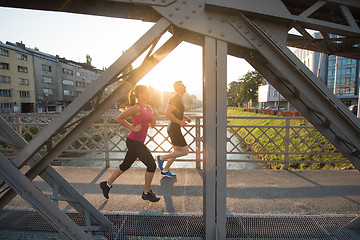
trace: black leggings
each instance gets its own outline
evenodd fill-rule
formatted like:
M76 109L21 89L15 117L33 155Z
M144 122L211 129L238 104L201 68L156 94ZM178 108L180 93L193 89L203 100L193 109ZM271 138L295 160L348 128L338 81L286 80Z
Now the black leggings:
M156 168L155 160L150 152L143 142L133 140L129 138L127 138L126 143L128 150L125 157L124 161L119 166L120 170L124 171L128 170L136 159L138 158L145 164L147 168L147 172L155 172Z

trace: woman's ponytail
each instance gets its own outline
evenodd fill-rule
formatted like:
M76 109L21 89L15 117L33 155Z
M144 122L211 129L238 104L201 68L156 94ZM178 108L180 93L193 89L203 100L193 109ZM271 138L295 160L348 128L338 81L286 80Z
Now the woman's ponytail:
M139 97L139 93L141 93L145 91L146 90L148 90L147 86L141 85L137 85L134 89L129 92L128 99L129 103L129 107L133 106L136 103L136 99Z
M135 92L136 91L132 90L129 92L128 99L129 103L129 107L133 106L136 102L136 99Z

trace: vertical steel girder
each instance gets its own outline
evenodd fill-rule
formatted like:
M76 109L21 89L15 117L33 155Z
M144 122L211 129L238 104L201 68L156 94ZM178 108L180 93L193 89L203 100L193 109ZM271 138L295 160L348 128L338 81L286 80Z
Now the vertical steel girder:
M205 44L203 50L204 94L204 186L204 201L203 205L204 216L204 220L206 239L226 239L226 148L227 112L226 108L227 84L227 43L210 37L205 37Z
M14 179L5 172L8 167L15 176L19 175L19 168L32 159L49 138L67 125L95 96L99 96L104 88L111 82L153 43L172 24L201 35L205 36L203 55L204 59L204 156L204 213L207 239L225 238L226 234L226 111L226 53L229 52L228 43L248 52L243 57L256 69L294 106L347 158L351 161L356 168L360 170L360 128L358 120L349 112L341 101L335 96L328 89L286 46L287 29L292 21L296 21L298 31L307 27L326 32L333 32L350 36L359 36L359 28L349 9L352 3L359 8L359 4L349 0L340 7L349 24L345 26L338 24L310 18L309 16L325 4L319 0L299 15L292 15L281 0L258 0L225 1L215 0L183 1L168 1L163 4L149 0L140 0L145 5L149 5L168 20L163 18L123 55L82 94L74 100L54 122L44 129L18 154L10 165L8 160L0 164L0 173L9 185L16 191L26 199L27 195L24 186L32 188L28 181L40 174L71 142L73 138L81 133L106 110L115 102L122 99L138 80L162 59L161 53L158 58L151 56L145 60L150 64L134 71L129 78L125 81L109 96L101 102L99 97L97 102L96 109L87 116L63 139L40 160L36 162L26 174L27 180L20 176L21 182ZM40 202L36 205L49 219L56 210L46 209L47 203L34 189L30 201ZM267 20L250 20L244 13ZM176 47L182 40L175 39L170 47ZM336 4L340 4L346 1L330 0ZM359 220L353 222L353 226L360 226ZM268 19L275 19L277 23L270 23ZM230 17L226 12L237 13ZM279 24L279 19L285 22ZM57 226L62 226L68 223L63 223ZM116 2L129 2L120 0Z

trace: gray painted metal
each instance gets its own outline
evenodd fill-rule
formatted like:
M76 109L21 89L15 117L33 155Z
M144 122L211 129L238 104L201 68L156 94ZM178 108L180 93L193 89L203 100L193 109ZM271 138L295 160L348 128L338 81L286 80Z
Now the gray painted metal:
M204 203L205 229L206 239L223 239L226 235L226 176L226 160L226 130L227 118L226 107L227 83L226 79L227 67L227 43L210 37L205 37L204 56L204 144Z
M51 186L57 185L57 192L63 196L62 199L64 199L76 210L83 215L87 212L90 214L90 218L88 222L89 225L106 226L110 226L113 224L106 218L92 205L75 189L52 167L48 166L39 176ZM22 149L28 143L15 131L0 117L0 134L6 133L12 141L17 144L13 146L15 150L16 149ZM15 196L15 191L10 191L2 195L0 199L0 209L4 208ZM29 161L29 166L31 167L42 158L40 155L35 155L34 158Z
M85 232L68 217L47 198L31 183L29 179L24 176L7 158L0 154L0 175L11 187L15 191L20 195L31 205L56 229L61 233L62 233L69 239L91 239Z
M161 34L171 25L205 36L206 40L204 48L204 83L205 145L205 153L207 157L205 161L204 212L207 231L206 235L210 238L218 237L223 239L223 228L217 225L224 205L216 184L223 184L218 178L224 177L224 172L216 158L222 155L221 145L216 144L221 140L223 130L221 126L221 115L217 108L223 106L222 102L216 102L225 97L215 82L225 76L223 70L227 64L220 64L218 58L223 59L224 44L220 41L229 43L229 52L233 51L234 55L242 55L335 146L359 169L360 126L358 121L332 93L291 52L286 45L310 49L317 49L328 54L335 54L360 59L359 49L353 46L360 42L359 19L360 5L358 1L344 0L313 1L303 6L299 5L298 0L245 0L237 1L233 0L223 1L218 0L178 1L156 1L150 0L134 1L118 0L116 1L95 1L92 5L82 1L66 1L52 4L36 2L31 8L46 9L59 9L63 11L97 14L156 21L162 16L168 20L162 19L154 26L159 26L153 37L144 36L141 41L123 55L85 92L72 103L55 122L45 129L22 151L15 157L15 163L20 165L26 163L54 133L61 129L118 74L151 45L152 41ZM32 168L26 175L33 178L54 159L69 142L63 140L44 157L41 164ZM316 40L304 32L308 28L321 31L324 39ZM135 81L129 84L124 82L114 93L126 94ZM7 1L0 4L6 6L25 7L29 5L21 1ZM303 37L288 36L288 29L294 26L303 33ZM115 98L99 103L98 107L106 109ZM344 36L341 43L329 37L330 33ZM85 128L77 127L68 137L78 135ZM94 110L95 114L85 119L91 122L102 111ZM216 92L218 97L216 100L211 99L210 94ZM112 2L113 12L104 3ZM335 13L329 18L329 11ZM214 51L218 46L221 51ZM219 66L218 70L214 71Z

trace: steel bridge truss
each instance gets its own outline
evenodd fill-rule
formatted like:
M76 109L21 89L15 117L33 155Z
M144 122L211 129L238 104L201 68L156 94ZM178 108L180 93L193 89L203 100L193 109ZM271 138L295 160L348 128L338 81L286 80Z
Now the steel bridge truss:
M227 67L226 56L231 55L245 59L259 72L336 147L356 168L360 170L360 122L345 106L287 47L292 46L356 59L360 59L358 44L360 40L360 2L349 0L304 1L284 0L141 0L48 1L14 1L0 0L0 6L15 7L102 15L136 19L155 22L154 26L146 33L65 109L59 117L41 131L28 143L6 124L4 120L0 120L0 140L7 143L17 149L17 154L12 161L1 155L0 166L1 185L4 191L0 199L0 205L2 209L18 194L24 198L60 232L70 239L91 239L91 231L96 231L103 227L112 227L111 223L100 213L49 165L69 144L116 102L125 100L128 92L146 74L183 41L193 43L203 47L204 97L204 184L204 220L206 239L223 239L226 234L226 101L226 71ZM56 202L61 199L68 202L86 218L86 226L80 227L73 222L47 197L36 188L31 181L39 175L53 188L54 194L51 198ZM53 147L49 143L51 138L69 126L74 128ZM147 55L140 66L129 73L121 74L147 50ZM92 102L96 103L89 114L73 123L73 119ZM170 32L173 36L155 51L158 41L165 32ZM104 88L116 82L118 86L109 96L103 96ZM322 39L314 39L306 30L309 29L321 31ZM347 227L360 228L360 220L356 219ZM38 152L46 144L48 152L41 157ZM301 34L297 35L288 33L290 28L294 28ZM31 168L24 174L21 170L26 163ZM340 36L341 42L330 33Z

